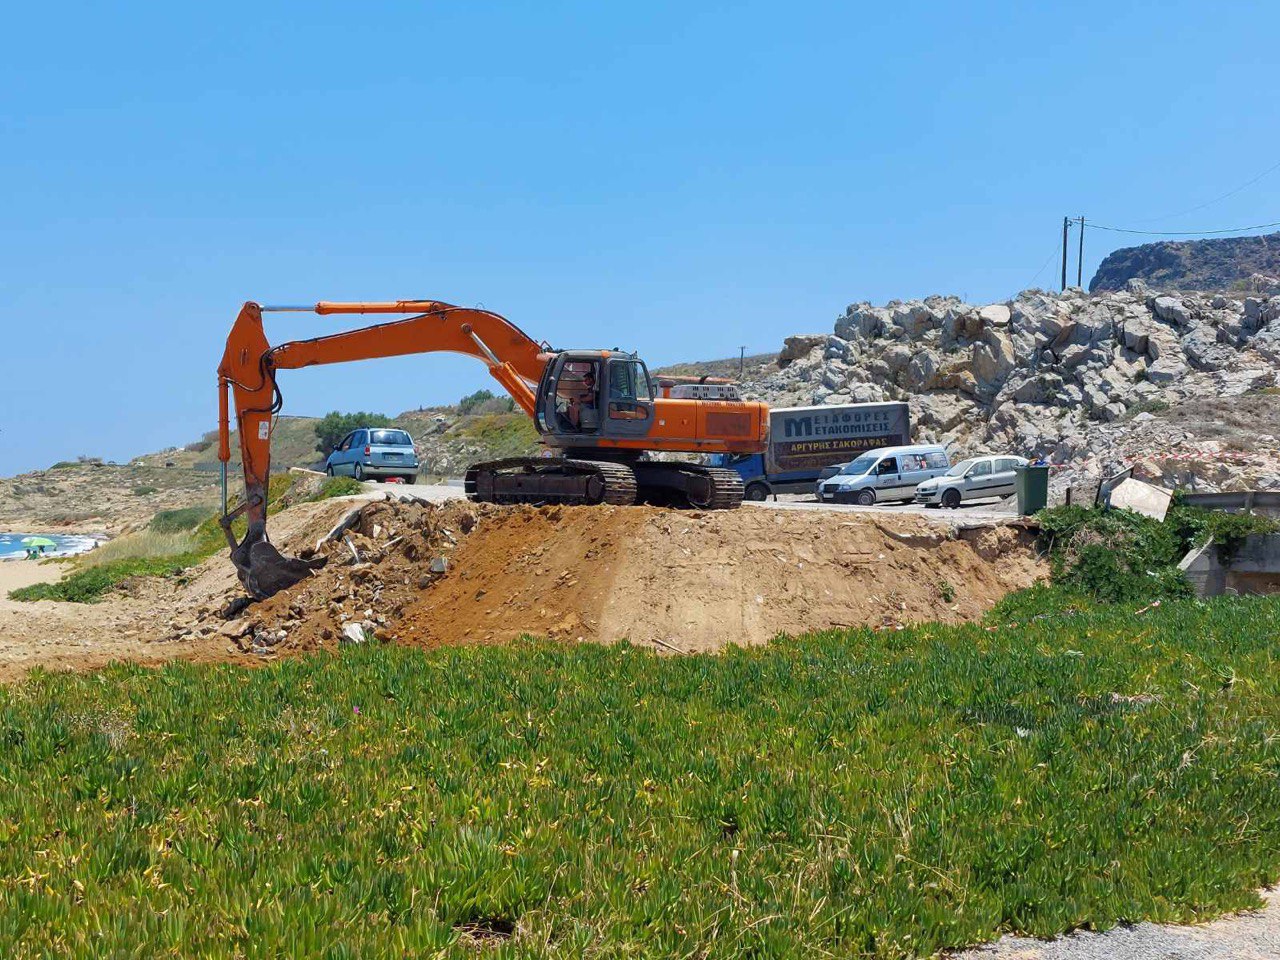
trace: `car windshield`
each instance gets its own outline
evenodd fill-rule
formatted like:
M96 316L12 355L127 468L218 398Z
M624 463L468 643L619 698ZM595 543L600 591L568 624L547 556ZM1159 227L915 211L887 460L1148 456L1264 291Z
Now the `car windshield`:
M371 430L371 444L390 446L412 446L412 440L407 432L400 430L385 430Z
M972 459L967 459L961 461L953 466L947 473L948 476L957 477L965 476L964 475L974 463L976 461Z
M845 466L840 472L844 475L850 475L854 476L866 474L876 463L878 458L865 456L856 459Z

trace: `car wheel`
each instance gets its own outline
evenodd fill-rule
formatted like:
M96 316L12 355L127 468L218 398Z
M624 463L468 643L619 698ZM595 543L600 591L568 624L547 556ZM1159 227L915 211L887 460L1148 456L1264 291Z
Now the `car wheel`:
M945 491L942 496L941 500L942 506L951 509L955 509L959 507L962 499L960 492L953 488Z
M356 480L363 482L366 478L362 464L357 463L354 468L353 475Z
M744 494L744 500L759 502L767 500L770 491L766 484L758 482L754 482L746 487Z
M858 492L856 496L856 503L863 506L870 506L876 504L876 497L874 491L869 489L865 489Z
M325 468L325 474L329 477L334 477L334 471L332 465L327 464Z

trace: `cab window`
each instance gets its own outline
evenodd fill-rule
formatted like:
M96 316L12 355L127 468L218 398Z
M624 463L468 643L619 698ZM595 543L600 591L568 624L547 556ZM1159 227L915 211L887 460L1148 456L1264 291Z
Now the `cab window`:
M898 472L897 457L886 457L880 461L877 467L877 474L882 475L895 474Z
M638 361L624 360L612 360L609 367L609 382L608 417L617 420L646 420L650 414L648 404L652 399L652 390L644 365Z
M650 402L653 398L652 388L644 365L640 361L624 360L615 360L610 362L609 379L609 397L610 401L637 402Z

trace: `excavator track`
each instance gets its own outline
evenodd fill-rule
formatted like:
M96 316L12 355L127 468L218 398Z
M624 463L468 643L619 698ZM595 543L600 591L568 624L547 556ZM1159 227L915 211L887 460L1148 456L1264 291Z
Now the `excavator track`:
M629 505L637 501L637 478L630 467L619 463L557 458L512 458L475 464L468 469L463 483L469 500L502 504L598 504Z
M741 477L735 471L686 462L650 461L640 461L632 465L639 485L639 496L642 501L671 503L709 510L737 509L741 504L744 496L744 487Z

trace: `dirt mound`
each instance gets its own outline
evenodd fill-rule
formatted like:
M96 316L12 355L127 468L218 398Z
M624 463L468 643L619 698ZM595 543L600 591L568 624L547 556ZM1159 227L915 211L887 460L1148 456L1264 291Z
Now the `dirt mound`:
M237 611L227 572L210 572L192 586L201 599L191 623L178 623L174 636L213 632L233 649L259 655L337 645L345 640L374 639L420 645L503 642L525 634L575 641L630 642L687 652L766 642L778 633L857 625L888 626L920 620L973 620L1008 591L1029 585L1046 572L1034 554L1031 533L1012 527L993 527L960 535L918 518L753 509L725 512L683 512L641 507L497 507L460 502L436 505L390 500L352 508L344 531L319 546L330 562L318 575L273 599ZM287 551L311 547L335 520L333 511L307 519L294 518L292 536L276 538ZM218 606L234 615L223 623L212 616Z

